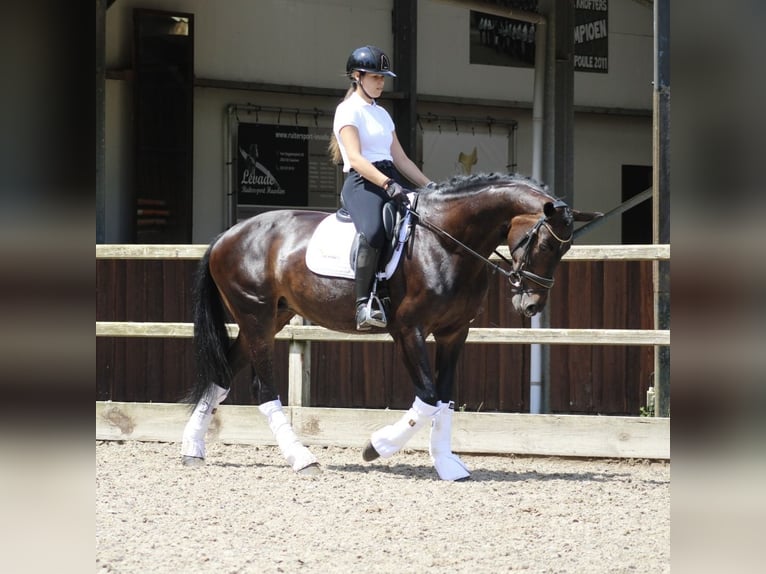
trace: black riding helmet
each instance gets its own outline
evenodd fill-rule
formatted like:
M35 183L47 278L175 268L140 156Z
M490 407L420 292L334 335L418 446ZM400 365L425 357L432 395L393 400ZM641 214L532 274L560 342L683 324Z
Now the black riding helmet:
M385 53L377 47L368 45L356 49L352 52L347 61L346 68L347 75L351 77L353 71L356 70L367 73L378 74L393 77L397 76L391 71L389 59Z

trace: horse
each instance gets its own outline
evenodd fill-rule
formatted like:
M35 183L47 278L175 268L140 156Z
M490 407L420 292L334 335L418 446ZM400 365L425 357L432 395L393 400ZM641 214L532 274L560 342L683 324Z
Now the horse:
M528 318L544 309L557 265L572 243L575 221L590 221L601 213L579 212L549 193L544 185L522 175L491 173L455 177L411 194L413 203L399 207L410 214L411 223L401 259L386 282L388 326L367 331L391 334L415 389L413 405L399 420L373 432L361 455L365 461L391 457L419 430L430 423L429 455L440 479L453 481L470 478L470 470L451 449L452 391L457 361L488 288L488 275L499 270L508 277L515 311ZM211 242L199 264L194 287L194 339L199 375L186 400L194 407L182 437L182 464L189 466L205 464L205 433L217 406L226 397L233 377L243 369L250 368L252 399L267 420L283 457L297 474L321 473L319 462L293 431L275 389L273 367L275 336L296 315L331 330L356 334L354 279L319 275L307 267L306 254L313 233L329 213L309 210L279 210L262 213L234 225ZM509 271L487 259L501 243L508 243L511 259L504 258ZM430 365L425 342L432 334L436 345L435 368ZM227 314L239 325L239 334L232 343L226 326Z

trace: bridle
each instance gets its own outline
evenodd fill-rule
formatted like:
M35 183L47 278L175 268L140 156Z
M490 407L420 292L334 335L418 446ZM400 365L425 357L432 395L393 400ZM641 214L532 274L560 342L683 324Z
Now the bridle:
M563 245L572 241L573 235L572 233L569 238L564 239L560 238L553 230L547 220L547 216L541 216L538 220L510 251L511 257L516 250L523 248L524 250L518 264L508 260L496 250L494 251L499 257L512 266L512 270L506 274L511 285L517 292L522 291L535 291L535 289L522 290L522 280L526 279L536 284L545 289L549 290L553 287L555 282L554 278L541 276L525 269L524 267L529 264L529 257L531 252L531 248L534 243L533 239L538 234L540 227L545 226L550 234Z
M518 263L508 259L496 249L492 252L511 267L511 271L507 271L494 263L439 227L425 220L412 209L409 210L416 216L417 223L439 235L452 241L474 256L481 260L495 272L499 272L507 278L514 292L532 292L540 289L522 289L525 279L539 286L544 289L549 290L553 287L555 282L554 278L541 276L525 269L529 262L533 240L538 234L541 227L545 226L551 235L563 245L572 241L574 233L565 239L560 238L553 230L549 224L547 216L543 215L537 221L517 243L510 251L511 257L519 249L525 249ZM557 201L555 206L559 207L566 204Z

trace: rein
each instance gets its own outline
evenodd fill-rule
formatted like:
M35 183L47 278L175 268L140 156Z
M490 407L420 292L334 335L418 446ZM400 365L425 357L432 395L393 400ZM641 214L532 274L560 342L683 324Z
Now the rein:
M510 251L511 255L517 250L524 246L523 256L518 266L495 249L493 251L497 256L513 268L508 272L477 252L438 226L426 221L415 210L409 209L416 217L416 222L438 235L448 239L462 248L475 257L481 260L495 272L499 272L506 277L513 288L518 291L522 288L522 279L526 279L545 289L551 289L556 281L552 278L544 277L523 268L527 264L532 243L531 239L537 234L541 226L545 226L554 238L563 244L572 241L572 235L567 239L562 239L555 234L547 221L547 217L543 215L516 245Z

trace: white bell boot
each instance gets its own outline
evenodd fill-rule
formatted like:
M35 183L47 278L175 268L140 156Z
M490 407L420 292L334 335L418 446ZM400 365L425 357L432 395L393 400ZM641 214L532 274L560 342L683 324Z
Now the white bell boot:
M205 436L212 418L218 405L227 397L229 391L213 383L206 394L197 404L191 416L184 429L182 441L181 453L183 457L190 457L198 459L205 459Z
M429 454L440 478L447 481L454 481L468 478L470 473L467 467L457 455L452 452L451 446L452 419L454 412L454 401L445 404L440 401L436 405L440 407L439 412L433 417L430 434Z
M410 409L395 423L382 428L374 432L371 437L370 443L380 457L388 458L400 450L414 434L424 426L438 411L440 407L430 405L416 397Z
M299 440L285 414L280 399L258 405L260 412L267 417L268 423L283 456L296 472L300 471L312 465L319 464L313 454Z

